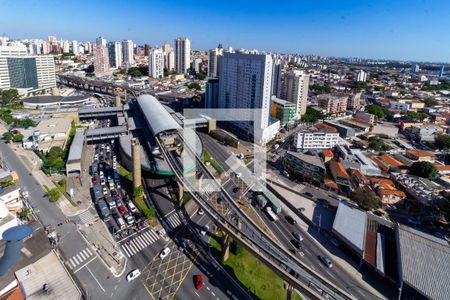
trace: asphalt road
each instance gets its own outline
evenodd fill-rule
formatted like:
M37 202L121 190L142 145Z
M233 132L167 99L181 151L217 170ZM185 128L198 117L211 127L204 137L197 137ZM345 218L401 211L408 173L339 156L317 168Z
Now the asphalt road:
M169 267L174 269L172 273L163 273L165 277L176 275L179 276L178 272L184 272L183 267L189 266L187 272L181 275L185 277L179 286L172 286L177 289L173 299L209 299L213 300L222 299L246 299L248 296L225 272L210 255L207 254L209 250L209 238L213 232L213 223L209 217L205 215L199 215L196 210L181 223L174 227L174 215L181 219L183 214L174 204L167 191L166 185L167 185L166 179L162 178L146 178L147 191L156 207L164 228L165 228L172 240L159 248L158 253L165 247L171 247L171 253L178 251L177 246L172 244L177 242L182 238L186 239L192 246L189 248L196 248L195 255L192 253L176 257L177 264ZM193 279L196 274L201 274L203 277L204 286L202 290L196 290L194 286ZM209 232L203 237L203 241L199 241L200 231L204 225L209 225ZM153 272L161 272L159 268L152 265L152 261L147 254L147 264L150 263ZM149 274L152 276L150 281L161 280L161 275ZM160 291L155 291L153 285L150 292L154 293ZM155 261L159 261L158 257Z
M297 226L295 228L284 219L285 213L280 213L280 220L275 222L271 221L263 211L256 209L259 214L274 233L280 240L286 248L291 249L295 248L291 242L292 236L292 231L296 230L302 232L304 239L302 243L302 247L297 254L302 260L314 270L330 281L344 289L346 289L352 294L359 299L371 299L375 296L358 284L360 283L348 275L349 274L337 265L333 266L332 268L328 268L319 261L318 255L322 254L317 251L318 247L316 246L317 242ZM200 136L204 146L217 161L222 164L232 154L228 154L222 146L210 137L202 133ZM231 179L223 186L236 201L239 197L241 191L234 189L237 187ZM311 187L306 190L317 198L328 198L328 193Z
M17 172L19 176L19 185L24 188L29 192L29 201L40 221L45 226L51 225L56 230L60 237L59 249L66 261L75 256L81 257L81 253L85 256L90 245L86 243L78 232L76 225L73 223L64 223L67 218L54 203L49 202L48 198L45 197L45 191L29 173L23 163L13 150L0 139L0 152L4 161L8 167ZM73 269L67 268L75 273L76 278L88 295L94 299L142 299L146 292L143 286L134 282L130 284L125 281L125 274L119 278L113 277L110 272L96 255L92 255ZM118 298L114 297L114 294L123 296ZM129 264L130 268L135 265Z

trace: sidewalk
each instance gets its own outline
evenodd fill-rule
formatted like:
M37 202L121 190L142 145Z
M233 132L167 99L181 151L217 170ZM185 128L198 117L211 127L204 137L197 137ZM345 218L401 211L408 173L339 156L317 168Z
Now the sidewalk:
M359 284L376 296L383 299L386 297L380 293L372 287L372 284L376 285L376 282L370 284L362 278L365 275L359 272L357 263L353 261L345 254L332 243L329 239L319 232L315 227L311 227L285 204L284 201L279 201L284 211L289 213L297 222L298 226L300 226L304 231L307 234L314 240L316 241L315 245L319 248L321 252L330 257L332 257L334 263L338 264L341 268L345 270L348 274L350 276L359 282ZM279 185L276 190L282 189ZM307 202L312 200L307 199L303 197ZM293 193L287 190L290 193L291 197ZM285 197L285 201L288 201Z
M103 221L99 217L91 225L87 224L82 225L78 225L78 230L89 245L94 249L101 260L115 277L119 277L125 272L127 259L120 250L119 246L111 236Z
M51 189L56 187L52 180L40 169L40 165L41 159L32 151L23 149L22 145L16 143L12 143L8 146L14 150L21 159L26 167L39 184L43 187L44 185ZM77 215L82 212L88 209L91 203L83 203L80 205L74 206L68 199L65 194L62 194L60 198L56 203L56 204L60 209L65 216L70 217ZM0 123L0 135L8 130Z

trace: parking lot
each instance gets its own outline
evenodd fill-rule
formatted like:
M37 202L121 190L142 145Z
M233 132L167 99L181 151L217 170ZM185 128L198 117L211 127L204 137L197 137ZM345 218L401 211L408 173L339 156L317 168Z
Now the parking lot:
M91 179L92 183L92 197L98 214L105 223L113 236L118 240L120 240L140 230L146 226L145 219L140 213L132 201L131 197L124 188L122 184L118 169L118 160L117 141L113 140L104 140L94 146L94 154L90 168ZM108 127L112 125L108 118L107 120L97 121L96 127Z

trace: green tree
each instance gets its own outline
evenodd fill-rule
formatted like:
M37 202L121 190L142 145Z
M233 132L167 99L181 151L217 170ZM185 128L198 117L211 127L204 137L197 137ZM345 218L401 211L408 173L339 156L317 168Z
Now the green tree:
M435 146L439 149L446 149L446 150L450 149L450 135L445 134L441 134L436 136L435 137Z
M427 99L423 99L425 100L423 101L426 107L432 107L438 104L438 101L432 98L425 98Z
M360 187L353 192L351 193L350 198L351 199L361 208L365 210L373 210L377 209L381 206L381 202L380 200L374 192L374 191L368 188Z
M92 64L88 66L84 71L89 74L93 74L95 70L94 67L94 65Z
M307 122L314 122L325 118L325 115L323 114L319 111L311 107L307 107L305 114L301 116L302 121Z
M389 110L378 105L373 104L368 106L367 105L366 110L367 112L372 114L381 119L385 117L390 114L391 114Z
M19 94L17 89L7 89L9 90L4 90L0 92L0 96L2 100L2 104L5 105L9 104L11 101L19 99Z
M141 71L136 67L132 67L128 69L128 75L130 75L134 77L142 77L143 75Z
M200 80L205 80L207 76L205 73L200 72L196 74L196 77Z
M367 89L368 85L367 82L363 81L358 81L353 83L352 88L359 90L363 90Z
M46 196L48 197L50 202L54 202L58 201L61 195L61 193L58 188L54 188L50 189L45 185L44 186L44 187L46 191L45 197Z
M376 151L387 151L391 149L392 148L381 139L377 137L371 137L369 140L369 148L370 148Z
M8 131L8 132L3 133L3 138L6 142L10 142L13 138L14 137L12 133Z
M412 119L423 121L425 119L430 118L430 115L429 115L425 113L410 111L408 111L404 114L407 116L411 118Z
M186 86L190 89L194 89L200 91L201 89L201 87L199 83L195 82L192 82L190 83Z
M310 86L310 89L317 95L325 93L329 93L333 90L332 89L330 85L326 85L312 84L314 85Z
M14 135L13 139L11 140L14 142L22 142L22 141L24 137L24 135L19 133L19 134Z
M432 180L435 179L435 178L437 174L437 170L435 166L431 163L426 161L418 161L420 162L415 162L411 165L410 170L410 174L425 178Z

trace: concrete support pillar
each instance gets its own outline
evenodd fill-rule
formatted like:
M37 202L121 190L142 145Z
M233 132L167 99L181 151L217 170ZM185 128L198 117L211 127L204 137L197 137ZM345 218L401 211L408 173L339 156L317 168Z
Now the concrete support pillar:
M223 232L222 243L222 251L221 255L222 257L222 261L225 262L229 257L229 249L231 242L232 239L230 238L228 234L224 233Z
M184 190L183 184L178 181L177 180L178 190L178 200L180 204L180 206L181 206L183 202Z
M120 96L117 95L115 98L115 105L116 107L120 107L121 105L121 101Z
M287 283L284 283L288 286L286 288L287 292L286 295L286 299L289 300L294 299L294 290L292 286L293 285L291 285Z
M140 145L138 140L137 139L133 139L131 144L132 150L133 173L133 187L136 188L142 185L141 180L141 164L140 149Z

